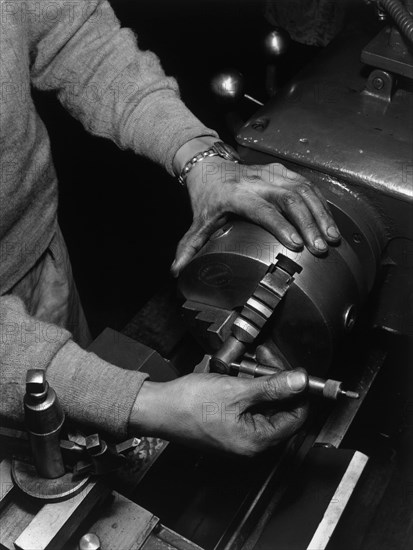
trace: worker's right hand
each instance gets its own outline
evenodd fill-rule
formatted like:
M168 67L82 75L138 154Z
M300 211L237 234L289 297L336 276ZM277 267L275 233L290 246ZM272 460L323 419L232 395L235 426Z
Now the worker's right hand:
M213 448L248 456L252 456L273 446L294 434L305 420L306 410L303 394L308 382L307 374L299 369L290 371L281 371L275 375L253 379L231 377L218 374L191 374L166 383L158 383L145 381L139 393L130 418L130 431L136 435L143 435L159 437L201 447Z

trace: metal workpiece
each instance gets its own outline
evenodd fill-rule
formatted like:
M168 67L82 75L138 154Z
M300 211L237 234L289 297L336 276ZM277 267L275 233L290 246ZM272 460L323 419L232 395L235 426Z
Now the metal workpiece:
M229 374L231 363L242 357L245 352L247 347L244 343L240 341L234 336L230 335L219 350L211 357L210 364L212 371L222 374Z
M359 399L359 393L342 389L343 382L331 379L324 379L310 375L308 375L308 393L321 396L327 399L335 400L340 396L347 397L353 399ZM232 363L230 370L232 374L236 374L241 373L250 375L251 377L272 376L281 372L281 369L269 367L270 366L261 365L252 359L245 358L238 363Z
M51 479L57 478L64 475L65 471L59 439L65 416L55 392L47 383L44 370L38 369L32 369L27 372L26 383L26 393L24 397L24 406L25 424L29 434L29 438L35 466L40 477Z
M343 382L331 379L323 379L313 376L309 376L308 381L308 388L310 393L323 396L324 398L329 399L336 400L340 396L342 396L353 399L358 399L360 395L356 392L348 390L345 390L342 388Z
M232 374L237 374L239 373L246 374L252 377L267 376L271 376L278 373L282 369L273 368L265 365L261 365L252 359L244 358L239 363L235 362L230 365L230 370Z

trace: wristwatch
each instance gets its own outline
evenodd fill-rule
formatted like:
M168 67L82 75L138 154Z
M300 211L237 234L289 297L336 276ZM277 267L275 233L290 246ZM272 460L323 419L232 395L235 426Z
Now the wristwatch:
M236 163L240 163L241 161L240 157L236 150L231 146L221 141L217 141L209 148L199 153L190 159L184 166L179 176L178 177L178 181L184 186L186 177L192 168L199 162L205 159L205 158L217 156Z

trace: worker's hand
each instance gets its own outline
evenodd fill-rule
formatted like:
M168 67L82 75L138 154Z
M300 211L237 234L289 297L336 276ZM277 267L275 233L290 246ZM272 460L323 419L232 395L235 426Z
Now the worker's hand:
M294 251L300 250L305 245L312 254L320 255L326 252L328 243L337 243L340 239L339 231L332 217L328 206L320 191L305 178L279 164L252 166L236 164L218 157L211 157L196 164L189 172L186 180L193 211L193 223L178 245L175 260L171 268L172 274L176 276L213 233L227 222L228 215L232 213L243 217L263 227L276 236L283 245Z
M228 451L247 456L252 456L273 446L294 434L303 423L306 415L306 407L302 394L308 383L307 373L299 370L281 371L273 376L252 379L231 377L218 374L191 374L170 382L160 383L145 381L139 393L131 415L130 424L131 433L159 437L202 447L207 447Z

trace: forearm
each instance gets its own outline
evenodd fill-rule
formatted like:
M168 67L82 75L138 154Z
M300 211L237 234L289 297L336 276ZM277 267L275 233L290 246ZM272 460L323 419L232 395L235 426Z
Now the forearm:
M57 0L56 5L63 8L55 20L43 20L31 19L31 38L34 61L31 67L31 76L34 86L42 90L56 91L61 102L72 115L80 120L90 133L112 139L119 147L131 149L154 160L172 173L172 163L177 150L188 141L201 135L216 135L214 131L207 128L187 109L179 97L178 86L175 79L165 76L156 54L138 49L136 38L132 31L121 27L107 0L89 0L85 4L75 5L69 0Z
M27 370L31 368L46 369L54 357L70 338L70 332L46 323L42 323L28 315L20 299L12 296L1 296L0 301L0 384L1 395L0 402L0 421L2 425L23 424L23 398L25 391L25 382Z
M24 421L22 404L25 391L25 382L27 370L32 368L45 369L48 381L57 393L69 420L76 423L87 431L101 431L115 438L121 439L126 437L129 417L140 388L147 376L140 372L123 370L102 360L94 354L85 351L74 343L69 332L57 326L42 322L28 315L21 300L13 296L2 296L0 300L0 425L22 425Z
M56 355L47 369L47 378L50 384L56 391L69 420L84 429L87 434L96 431L118 440L126 439L128 434L128 425L132 408L144 382L149 376L144 373L122 369L103 360L93 353L85 351L70 340Z

